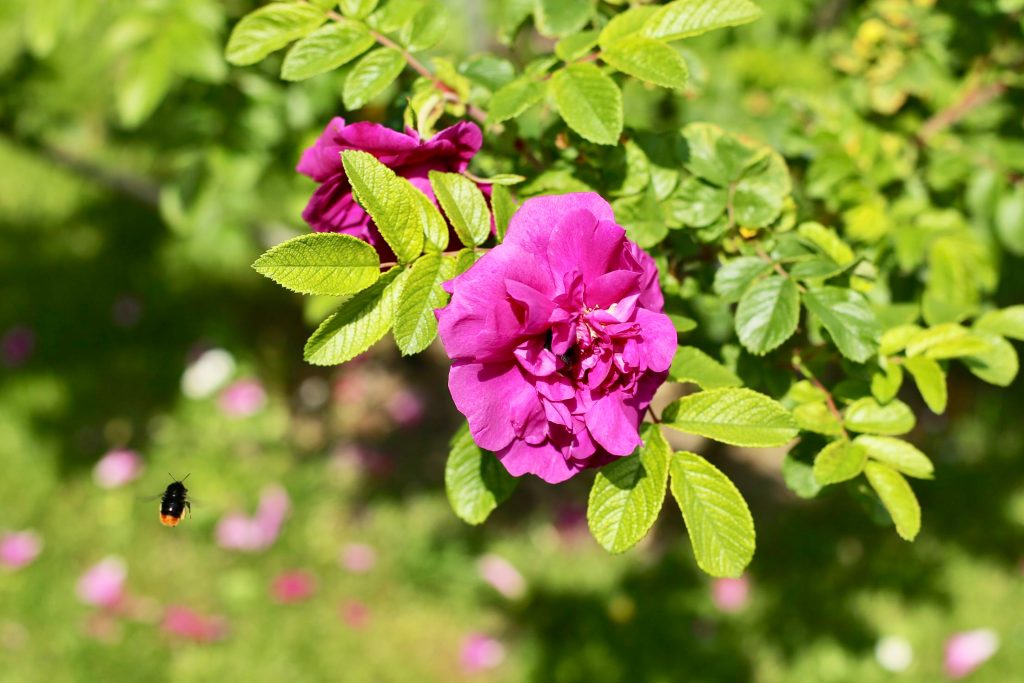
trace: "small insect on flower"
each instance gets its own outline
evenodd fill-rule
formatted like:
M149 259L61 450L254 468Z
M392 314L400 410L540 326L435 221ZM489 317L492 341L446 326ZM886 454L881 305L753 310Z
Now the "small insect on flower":
M163 525L177 527L186 509L191 514L191 503L188 497L188 491L183 482L188 479L189 473L183 480L176 480L173 475L169 474L173 481L167 487L161 497L160 510L160 520Z

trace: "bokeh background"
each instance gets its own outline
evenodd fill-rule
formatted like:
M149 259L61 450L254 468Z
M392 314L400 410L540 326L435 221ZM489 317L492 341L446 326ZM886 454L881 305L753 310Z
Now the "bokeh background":
M482 528L466 527L450 511L442 489L446 443L459 421L445 390L446 362L439 350L403 360L388 342L340 369L314 368L301 363L303 339L335 302L292 296L248 268L261 250L305 229L299 216L313 184L292 171L302 149L340 109L341 72L290 85L277 80L274 59L262 68L229 69L220 56L230 26L256 3L239 0L13 0L0 7L0 682L83 681L815 681L937 681L956 675L1000 683L1024 678L1024 384L997 391L954 371L948 414L922 418L912 438L938 463L936 480L915 485L924 509L924 530L908 545L842 491L807 502L782 484L779 453L742 453L705 443L694 446L735 479L754 509L760 547L741 581L714 581L696 570L681 520L668 503L651 538L625 556L609 556L589 538L583 513L591 476L555 488L528 479ZM702 119L759 137L794 158L829 148L828 126L799 138L792 129L802 101L833 106L832 130L852 126L852 110L884 127L897 110L956 88L981 55L1019 48L1023 2L949 2L764 0L766 16L754 25L685 43L694 83L681 98L629 84L626 124L659 130ZM523 1L451 0L453 21L445 51L507 50L494 39L521 15ZM1022 167L1021 102L1010 93L965 124L999 131L991 153L1019 187ZM913 42L892 42L908 63L880 67L863 56L893 36L863 26L886 7L908 13ZM174 530L160 526L154 499L170 480L186 476L195 501L193 515ZM1024 289L1020 260L1007 253L998 303L1020 303ZM387 94L349 117L401 125L401 111ZM865 167L894 152L847 149ZM945 170L956 181L974 172L950 162ZM971 673L963 662L992 656Z

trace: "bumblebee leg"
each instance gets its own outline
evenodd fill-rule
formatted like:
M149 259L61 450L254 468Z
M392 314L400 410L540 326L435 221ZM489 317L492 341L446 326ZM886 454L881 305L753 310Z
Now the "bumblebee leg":
M191 502L187 501L184 503L187 510L188 510L189 518L191 518Z

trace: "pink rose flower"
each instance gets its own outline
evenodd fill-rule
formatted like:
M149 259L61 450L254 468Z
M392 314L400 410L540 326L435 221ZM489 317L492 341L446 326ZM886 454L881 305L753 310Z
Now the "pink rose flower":
M161 630L168 634L202 643L214 642L223 639L227 634L227 620L219 616L209 616L201 614L187 607L172 605L167 607L161 625Z
M286 604L300 602L306 600L312 596L316 589L316 578L304 570L290 570L282 573L275 577L271 585L271 597L280 604Z
M948 639L945 645L944 662L944 668L947 675L951 678L963 678L972 672L993 656L999 649L999 638L997 633L990 629L978 629L955 634Z
M77 595L84 603L98 607L111 608L119 604L124 598L124 586L127 570L124 560L115 556L108 556L90 568L82 575L77 584Z
M677 345L676 330L663 311L663 300L653 259L625 237L625 231L615 223L611 206L595 193L579 193L528 199L512 218L505 241L483 256L472 268L445 285L452 296L449 306L438 311L440 339L453 362L448 385L457 408L467 417L475 443L495 453L512 476L533 473L551 484L564 481L585 468L596 467L633 452L640 443L638 431L642 415L665 378Z
M219 522L216 531L216 539L219 546L225 549L253 552L263 551L273 545L280 533L281 527L290 507L290 501L286 491L281 486L270 486L262 492L259 506L255 515L251 517L239 512L228 513Z
M315 231L347 233L372 244L384 258L391 259L393 254L368 215L355 201L342 164L341 153L346 150L361 150L371 154L399 175L407 179L436 203L428 178L429 171L462 172L482 145L482 133L474 123L462 122L441 131L425 142L413 129L407 129L403 134L373 122L362 122L346 125L344 119L335 117L327 126L314 145L305 150L296 170L320 183L303 212L303 218Z
M369 624L370 616L369 608L362 602L357 600L349 600L342 603L339 607L339 615L344 623L351 628L356 629L360 629L364 628Z
M102 488L111 489L122 486L136 479L141 475L143 468L143 461L136 452L125 449L116 449L108 452L98 461L93 470L93 478L96 484Z
M231 417L241 418L250 416L260 411L266 403L267 397L266 391L258 380L252 379L242 379L231 384L222 392L219 398L219 406L223 413Z
M735 613L741 611L748 603L750 587L749 582L744 576L739 578L719 578L713 580L711 593L713 602L718 609L726 613Z
M13 570L19 569L32 563L41 552L43 545L42 538L33 531L5 532L0 538L0 566Z
M504 661L506 654L504 645L498 640L482 634L470 634L463 641L460 653L460 662L465 672L474 673L495 668Z

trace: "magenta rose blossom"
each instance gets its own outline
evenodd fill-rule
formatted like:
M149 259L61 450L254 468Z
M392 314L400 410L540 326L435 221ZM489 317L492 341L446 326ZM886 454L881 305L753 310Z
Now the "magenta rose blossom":
M441 131L425 142L414 130L408 128L404 134L372 122L362 122L346 125L344 119L336 117L329 124L313 146L305 150L297 167L297 171L320 183L303 212L303 218L315 231L345 233L369 242L384 256L392 256L391 251L367 213L356 203L342 164L341 153L346 150L360 150L371 154L399 175L407 179L436 203L428 178L429 170L462 173L482 144L482 132L472 122L462 122Z
M665 314L654 260L626 237L623 229L615 223L612 207L596 193L579 193L528 199L512 218L505 241L484 255L471 269L444 285L452 295L449 306L438 311L440 339L453 362L448 384L457 408L467 417L475 443L495 453L511 475L534 474L551 483L562 482L585 468L596 467L631 453L640 443L638 429L643 413L667 375L677 343L675 327Z

